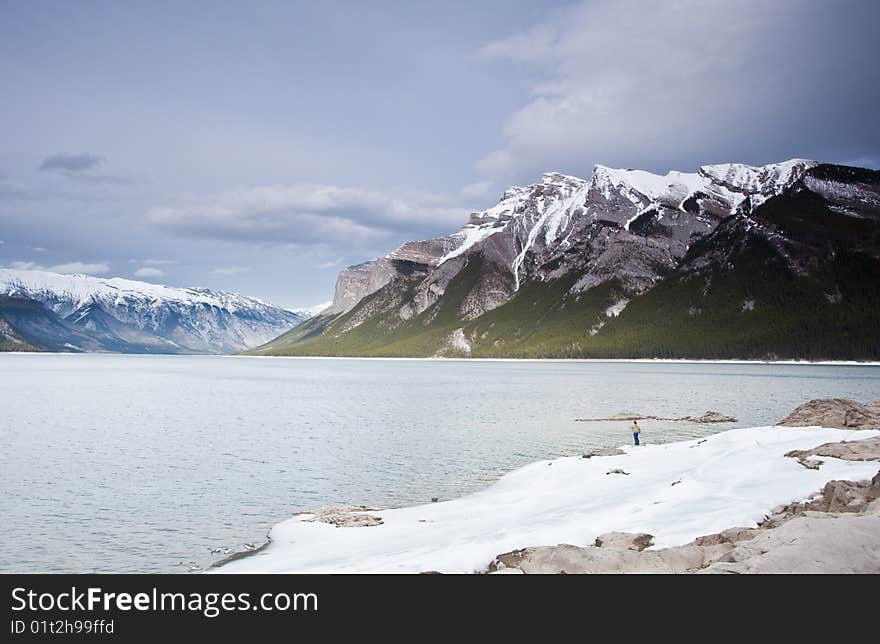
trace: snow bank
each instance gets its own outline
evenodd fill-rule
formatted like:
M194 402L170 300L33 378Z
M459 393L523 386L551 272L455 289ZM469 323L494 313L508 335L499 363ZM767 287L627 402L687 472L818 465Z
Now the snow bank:
M597 535L612 531L653 533L656 547L683 545L697 537L735 526L753 526L778 505L810 498L832 479L862 480L872 477L879 467L876 462L852 462L826 458L820 470L809 470L783 454L794 449L810 449L823 443L880 436L880 431L858 431L818 428L764 427L729 430L701 440L624 448L624 455L586 459L571 457L534 463L508 474L486 490L452 501L370 513L382 518L384 524L372 527L340 528L328 524L305 521L310 515L297 516L272 528L270 545L255 555L231 562L217 570L221 572L479 572L499 553L529 546L567 544L591 545Z

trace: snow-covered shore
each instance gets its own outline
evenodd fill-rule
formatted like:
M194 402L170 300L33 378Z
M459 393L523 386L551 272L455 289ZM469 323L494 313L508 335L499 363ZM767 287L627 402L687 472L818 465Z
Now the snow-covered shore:
M880 431L776 426L728 430L701 440L623 448L623 455L589 458L570 457L533 463L508 474L484 491L450 501L389 510L354 513L367 527L342 527L314 520L314 515L298 515L273 527L269 545L256 554L229 562L217 572L481 572L498 554L519 548L565 543L588 547L602 532L650 532L657 548L683 545L700 536L718 532L734 526L754 526L778 506L811 498L830 480L868 480L878 471L877 463L824 458L820 469L810 469L784 455L791 450L808 450L823 443L879 437Z

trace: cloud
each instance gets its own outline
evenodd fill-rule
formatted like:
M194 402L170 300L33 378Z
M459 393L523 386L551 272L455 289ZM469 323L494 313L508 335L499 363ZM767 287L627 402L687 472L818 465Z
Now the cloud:
M529 30L486 44L477 54L484 62L519 66L538 79L531 84L531 97L511 114L503 129L504 143L481 159L477 168L490 175L520 179L556 169L584 175L596 163L660 170L676 167L690 169L701 163L724 161L764 162L797 156L844 158L875 156L880 144L876 115L880 109L880 47L876 35L880 3L781 0L771 3L760 0L679 0L673 3L637 0L594 0L557 12Z
M332 185L290 184L257 187L225 193L204 201L151 210L146 215L147 221L165 231L180 235L241 241L277 242L304 245L317 244L340 245L369 243L384 240L394 233L417 235L457 228L465 223L468 210L458 198L416 191L403 191L396 193Z
M461 190L461 196L467 200L485 200L490 198L493 194L494 185L492 181L484 180L465 185Z
M58 273L78 273L95 275L106 274L111 269L107 263L88 263L76 261L49 266L47 266L31 261L12 261L5 267L18 270L29 270L46 271Z
M315 269L324 270L338 266L342 264L344 258L340 258L332 260L321 262L315 265Z
M76 173L91 170L103 164L106 160L105 156L94 154L82 153L80 154L59 154L48 157L42 161L39 167L40 170L57 171L63 171L69 173Z
M216 268L210 271L212 274L221 275L225 275L229 276L242 274L250 272L252 269L252 267L246 266L228 266L226 267L222 267Z
M29 261L12 261L4 267L19 270L46 270L45 267L39 265L33 262Z
M27 248L32 251L37 252L45 252L46 248L38 246L28 246Z
M146 266L138 269L134 272L134 276L139 277L163 277L165 274L163 270L154 267Z
M104 165L107 160L105 156L96 154L80 153L82 154L59 154L48 157L40 163L39 170L46 171L59 172L68 179L79 183L94 184L128 185L142 183L141 179L128 175L116 173L94 172L98 168Z
M108 273L110 269L109 265L105 263L87 263L75 261L75 262L64 263L52 266L47 269L52 272L63 273L79 273L97 275Z
M24 189L5 183L5 176L0 176L0 200L10 201L14 200L27 201L35 201L43 199L47 196L31 190Z
M178 263L178 260L166 259L147 258L145 259L128 259L129 263L134 264L140 264L154 266L168 266L173 265Z

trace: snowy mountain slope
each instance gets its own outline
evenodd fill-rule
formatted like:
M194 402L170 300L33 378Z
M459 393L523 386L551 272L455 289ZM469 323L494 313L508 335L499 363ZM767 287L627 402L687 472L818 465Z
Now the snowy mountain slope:
M104 345L113 345L112 350L130 350L178 353L223 353L234 352L256 346L289 329L303 320L304 316L261 301L234 293L195 288L184 289L118 278L101 278L84 275L62 275L48 272L0 269L0 294L22 296L38 302L68 325L102 340Z
M854 329L870 328L879 295L865 279L880 258L880 172L795 159L759 167L737 164L706 165L691 173L673 171L664 175L597 165L589 181L551 172L532 185L510 188L494 207L473 214L463 229L446 237L405 244L385 257L344 270L339 276L333 305L309 322L308 333L293 333L266 346L265 352L374 355L593 356L644 355L660 349L650 331L657 321L641 301L673 277L677 285L675 311L664 311L664 320L676 320L672 334L701 323L700 310L719 314L707 330L692 329L695 336L725 330L724 349L734 358L743 350L760 357L782 337L788 354L874 355L869 334L856 343ZM799 349L785 338L798 333L798 317L831 303L835 309L814 317L813 338ZM752 327L728 314L731 306L753 312ZM847 329L851 336L837 348L829 341ZM690 278L707 265L702 285ZM744 345L746 336L763 334L762 341ZM669 342L663 350L680 351L683 345ZM787 325L781 323L787 305L792 313ZM769 335L758 325L771 324L776 330ZM699 352L693 341L683 353ZM645 332L635 326L633 307ZM766 299L755 308L754 293ZM717 347L708 342L702 350L714 352ZM638 332L639 344L626 334Z

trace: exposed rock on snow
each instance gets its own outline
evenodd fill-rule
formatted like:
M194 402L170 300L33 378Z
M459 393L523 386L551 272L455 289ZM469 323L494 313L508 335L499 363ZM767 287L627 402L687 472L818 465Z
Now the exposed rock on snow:
M318 522L330 524L340 527L369 527L383 524L383 520L379 517L365 513L377 509L358 505L327 505L320 508L314 512L301 515L304 522Z
M724 545L704 547L689 545L657 550L647 550L619 549L593 546L581 547L568 544L561 544L556 546L541 546L522 549L500 555L489 565L488 572L494 572L500 569L517 569L528 574L608 574L631 573L679 573L696 571L708 564L707 555L712 556L729 549Z
M814 399L800 406L778 424L785 426L813 426L858 429L880 429L880 400L866 405L847 399Z
M880 477L879 473L871 482L832 481L826 484L821 497L808 502L791 504L779 509L757 529L739 527L700 537L683 546L649 550L653 535L616 532L598 536L594 546L582 547L565 544L520 549L497 556L488 568L489 572L518 570L528 574L654 573L880 573Z
M855 460L859 461L872 460L880 460L880 438L871 438L862 440L827 443L809 450L793 450L784 456L795 458L806 467L817 468L821 465L822 461L812 457L821 456L839 458L846 460Z
M699 537L689 544L677 547L645 551L651 545L652 535L614 532L598 536L593 547L579 547L567 544L520 549L500 555L489 565L489 572L514 568L530 574L650 572L680 573L689 572L714 573L823 573L880 572L880 471L869 481L832 480L825 484L820 495L807 501L791 503L776 509L755 528L738 527ZM817 455L856 461L880 460L880 436L862 440L827 443L809 450L793 450L784 456L801 458ZM638 551L642 557L627 552L612 553L608 550Z
M622 449L618 448L607 448L609 449L593 450L583 454L582 458L588 459L593 457L614 456L625 455L626 453Z
M653 536L646 533L634 533L610 532L598 536L595 541L595 547L602 547L610 549L642 551L653 544Z

